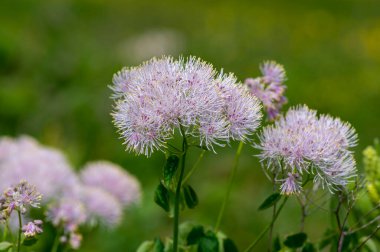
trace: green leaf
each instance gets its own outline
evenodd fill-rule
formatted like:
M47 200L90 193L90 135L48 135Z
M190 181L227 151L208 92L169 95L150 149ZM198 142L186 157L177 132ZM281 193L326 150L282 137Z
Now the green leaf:
M175 155L172 155L167 158L163 171L163 175L164 181L165 186L169 188L171 184L173 177L174 177L178 167L179 161L179 157Z
M155 238L154 241L145 241L138 247L137 252L163 252L165 251L165 247L163 243L159 238Z
M38 240L38 239L34 237L29 237L31 238L25 238L23 241L22 245L25 246L31 246L35 244Z
M276 236L276 237L273 242L273 251L276 252L280 251L281 249L281 244L279 236Z
M271 207L280 200L281 196L281 194L279 193L273 193L273 194L269 196L269 197L265 199L263 203L262 203L258 209L259 210L263 210L267 209Z
M13 245L12 243L5 241L1 242L0 243L0 251L5 251L12 247Z
M187 237L187 245L190 245L197 244L201 238L205 236L204 230L203 226L196 226L192 228L192 229L189 233Z
M205 237L201 237L198 243L198 252L218 252L219 250L219 243L217 237L212 232L208 232Z
M293 249L302 247L302 246L305 242L307 240L307 236L305 233L301 232L301 233L294 234L287 237L286 238L285 242L284 240L284 245L290 248L294 248Z
M238 252L238 250L235 244L231 239L227 238L223 240L223 251L226 252Z
M139 252L152 252L152 251L154 247L154 242L152 241L144 241L137 249L136 251Z
M377 251L376 242L375 244L374 240L370 239L368 240L367 240L364 246L368 252L377 252L378 250ZM360 239L360 243L364 241L366 238L367 237L363 237Z
M155 203L165 210L167 212L171 211L170 210L170 199L169 192L166 188L161 182L156 189L155 192L154 199Z
M357 245L359 241L357 235L357 233L352 233L354 234L349 234L344 237L342 248L342 251L347 251L352 250ZM348 230L345 227L344 231ZM353 246L349 246L352 244ZM351 247L351 249L349 248Z
M191 209L198 205L198 198L195 191L194 190L190 185L187 185L183 187L184 196L187 207Z
M154 247L153 251L156 252L164 252L165 247L163 243L160 239L161 238L155 238L154 243Z
M315 252L317 251L312 243L308 242L307 242L302 249L302 252Z

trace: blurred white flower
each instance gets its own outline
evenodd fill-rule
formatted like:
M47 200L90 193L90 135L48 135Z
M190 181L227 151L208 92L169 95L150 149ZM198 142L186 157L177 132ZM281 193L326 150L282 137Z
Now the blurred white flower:
M123 61L127 61L138 62L144 61L157 55L175 55L183 51L185 44L185 40L183 35L175 30L162 28L160 29L156 29L148 30L143 32L127 38L119 47L118 51L121 56Z

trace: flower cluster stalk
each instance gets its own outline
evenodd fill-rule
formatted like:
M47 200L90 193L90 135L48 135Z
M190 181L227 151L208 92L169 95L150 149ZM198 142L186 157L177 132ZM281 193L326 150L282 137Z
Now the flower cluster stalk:
M230 175L228 187L221 207L219 212L217 221L215 227L215 231L217 231L219 229L221 222L227 203L229 199L233 184L237 171L238 166L239 164L239 160L244 144L242 141L239 144L238 148L235 155L234 165Z
M188 146L186 136L184 131L182 127L180 127L181 133L183 137L182 150L183 155L182 153L180 168L180 174L179 176L175 194L175 201L174 216L173 237L173 251L176 252L178 251L178 246L179 226L179 221L180 209L179 209L182 184L183 177L185 168L185 164L187 151Z
M268 231L274 224L283 208L288 199L288 197L285 197L282 203L279 207L275 215L274 215L272 220L266 227L253 242L249 245L247 249L244 250L244 252L248 252L252 250L264 236Z
M20 252L21 245L21 241L22 227L22 223L21 212L19 211L17 211L18 215L19 228L18 233L17 247L17 251Z

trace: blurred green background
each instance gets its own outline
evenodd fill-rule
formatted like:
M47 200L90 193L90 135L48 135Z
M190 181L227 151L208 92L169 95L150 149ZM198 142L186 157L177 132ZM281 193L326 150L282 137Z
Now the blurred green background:
M111 120L112 103L108 86L114 73L124 66L136 65L152 57L164 54L179 55L196 55L214 64L216 68L235 73L242 80L259 75L258 64L265 59L273 59L284 65L288 73L287 107L301 103L325 113L329 113L352 123L359 133L360 143L357 149L358 164L361 165L360 150L372 142L373 138L380 135L380 2L376 0L262 1L190 1L54 0L0 0L0 135L30 134L45 144L63 149L77 170L88 160L106 159L120 164L137 176L143 185L144 199L141 205L126 211L124 224L115 230L100 230L86 236L81 251L134 251L143 240L171 235L171 221L152 201L154 189L158 182L164 157L161 153L154 154L150 159L125 152ZM234 190L221 227L243 250L270 220L270 212L258 212L257 207L271 191L271 186L264 176L252 147L245 146ZM191 181L200 196L200 205L194 210L184 212L181 219L213 225L224 194L236 146L235 142L231 147L219 149L217 155L208 153ZM276 232L289 233L299 230L300 209L293 200L282 214L276 226ZM329 214L321 209L309 216L305 231L310 232L312 241L317 241L324 227L329 225ZM189 164L193 163L199 153L190 154ZM266 246L265 238L261 245Z

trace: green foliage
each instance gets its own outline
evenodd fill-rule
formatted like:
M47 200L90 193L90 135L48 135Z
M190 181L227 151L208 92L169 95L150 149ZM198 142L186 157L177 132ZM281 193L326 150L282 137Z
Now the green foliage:
M219 250L219 244L218 240L216 236L213 232L209 231L205 233L205 235L200 238L198 242L198 252L218 252Z
M281 244L279 236L276 236L273 242L273 251L276 252L281 250Z
M6 251L10 249L13 245L12 243L5 241L1 242L0 243L0 251Z
M164 184L167 188L171 188L169 187L173 186L173 178L175 175L178 167L179 161L179 157L175 155L171 155L167 158L163 171L163 176Z
M158 238L157 238L153 241L145 241L138 247L137 252L163 252L165 251L165 247L162 241Z
M292 248L294 249L302 247L305 242L307 239L307 234L302 232L300 233L294 234L286 237L285 242L284 240L284 245L290 248Z
M210 228L188 222L186 222L180 225L180 236L179 243L180 251L191 252L236 252L238 251L237 247L233 241L220 232L216 232ZM172 251L172 238L167 238L164 245L158 238L154 241L146 241L141 244L139 248L138 252L154 252L163 251L167 252ZM158 249L160 250L153 250Z
M313 244L309 242L308 242L303 246L302 251L303 252L317 252L317 251Z
M38 239L34 237L27 237L23 240L22 245L25 246L31 246L37 243Z
M238 251L236 244L232 241L234 240L232 240L228 238L227 238L223 240L223 246L224 252L238 252Z
M281 194L279 193L273 193L263 201L263 203L259 206L258 210L263 210L267 209L271 207L278 202L281 198Z
M162 183L160 183L156 189L155 191L154 200L157 205L158 205L167 212L171 211L170 210L170 193Z
M192 229L189 233L187 237L187 244L189 245L193 245L198 243L199 241L204 235L205 234L203 226L201 226L199 225L192 228Z
M307 102L313 108L339 116L355 125L360 135L360 144L367 145L379 130L380 120L379 110L380 78L378 71L380 52L377 41L379 36L377 0L362 1L356 0L344 2L325 0L309 2L299 0L282 2L230 1L219 1L211 4L206 1L179 1L158 2L134 0L129 1L50 1L46 0L26 1L3 0L0 9L0 130L3 135L31 134L44 143L63 149L78 170L85 161L103 158L121 164L138 176L144 186L143 208L129 211L124 223L115 231L102 231L92 234L92 239L84 242L81 251L118 251L121 247L127 251L134 251L143 238L147 237L147 230L157 233L167 232L171 227L171 222L157 219L161 212L151 201L160 171L161 155L154 155L149 160L125 152L111 122L109 114L112 108L107 85L111 83L112 74L123 66L133 66L148 58L137 58L134 51L130 52L131 41L152 31L172 31L180 37L181 43L174 44L178 50L173 52L174 56L194 54L214 63L217 68L223 67L226 72L235 72L240 80L258 73L257 64L264 59L274 59L285 65L288 73L287 94L290 105ZM271 189L258 168L259 164L252 158L253 162L243 161L239 174L242 178L236 186L237 195L242 195L242 199L236 201L233 209L239 209L239 215L234 211L227 211L223 227L236 238L237 244L245 244L263 228L263 223L258 221L264 213L254 211L253 195L245 195L248 188L264 188L258 192L257 198L267 196L262 193ZM195 218L209 221L211 211L216 211L221 197L218 193L225 182L224 172L228 169L234 148L226 148L215 157L211 155L207 166L199 168L199 178L206 178L196 187L198 194L207 197ZM297 211L286 211L280 216L284 226L293 225L299 217ZM313 236L319 235L326 225L310 216ZM138 52L149 49L138 47ZM247 151L247 159L253 153ZM266 251L260 247L256 251Z
M183 188L183 193L184 197L187 207L191 209L198 205L198 198L196 193L193 188L189 185L185 185Z

